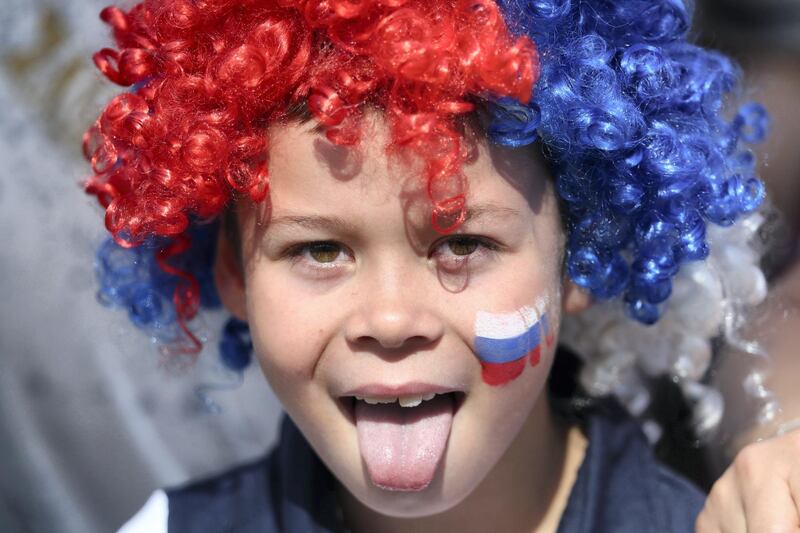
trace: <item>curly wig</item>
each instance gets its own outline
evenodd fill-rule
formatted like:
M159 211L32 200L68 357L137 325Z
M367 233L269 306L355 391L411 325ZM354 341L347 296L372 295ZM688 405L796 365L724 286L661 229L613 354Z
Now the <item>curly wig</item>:
M729 121L723 117L723 99L737 87L738 71L725 56L688 43L691 9L681 0L497 0L427 2L423 0L146 0L126 12L111 6L100 15L112 27L118 50L103 49L94 56L97 66L111 81L134 88L113 100L84 138L85 152L94 172L85 187L106 209L106 225L116 242L100 249L98 264L103 300L128 309L134 322L187 353L201 346L186 325L201 305L215 304L210 275L216 227L210 225L235 194L261 201L268 195L268 124L289 118L297 104L306 105L332 142L345 145L358 143L360 114L367 104L384 110L391 126L391 149L407 148L422 156L434 227L444 233L455 229L464 216L464 183L460 168L466 157L457 121L480 103L490 108L489 140L515 148L539 141L555 178L567 227L567 273L598 300L622 299L628 316L648 325L659 320L683 264L709 256L708 223L727 227L760 205L764 189L754 173L754 158L744 144L763 138L767 118L761 106L746 105ZM247 364L233 347L247 347L246 328L229 326L221 344L223 360L234 369Z

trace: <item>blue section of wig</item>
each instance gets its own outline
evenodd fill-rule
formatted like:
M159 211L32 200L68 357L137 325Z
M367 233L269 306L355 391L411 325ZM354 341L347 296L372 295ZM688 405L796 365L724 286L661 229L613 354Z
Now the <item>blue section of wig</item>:
M123 248L109 238L97 250L95 270L99 283L98 300L105 305L125 309L133 323L159 340L166 341L174 340L178 334L175 309L172 300L178 278L163 271L156 261L156 253L170 242L165 238L151 238L140 245L132 248ZM206 224L194 224L188 234L192 242L192 254L181 254L169 260L171 264L194 275L199 283L201 306L208 308L219 308L220 302L213 280L212 268L214 260L218 223Z
M125 309L131 321L158 341L169 344L177 341L181 336L172 299L178 278L163 271L156 261L156 253L170 243L166 238L152 238L134 248L122 248L110 237L97 249L96 272L99 283L98 300L105 305ZM216 254L216 243L219 223L194 222L187 234L191 240L191 253L179 255L170 259L170 264L195 276L200 286L200 304L202 308L213 309L219 308L221 304L213 278L213 266ZM218 347L221 362L231 370L242 371L250 364L252 356L252 344L247 323L231 317L224 326Z
M230 318L224 327L222 336L219 346L221 360L229 369L237 371L242 371L250 364L252 357L252 351L253 347L248 324L235 318Z
M680 0L499 0L513 31L531 36L540 52L541 74L529 106L503 99L492 106L493 122L488 132L494 143L517 147L539 139L555 178L568 226L567 269L572 279L599 300L622 296L632 317L644 323L655 323L672 290L672 279L684 262L704 259L709 251L705 237L707 222L730 226L740 216L757 209L765 193L754 172L754 158L744 144L762 140L769 120L762 106L746 104L731 122L721 118L723 97L735 88L739 72L724 55L687 43L691 7Z

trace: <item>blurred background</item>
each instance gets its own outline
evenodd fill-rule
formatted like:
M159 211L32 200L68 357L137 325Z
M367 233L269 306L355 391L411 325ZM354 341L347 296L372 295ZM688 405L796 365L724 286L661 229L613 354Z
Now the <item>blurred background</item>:
M101 209L78 186L89 169L80 154L80 137L116 89L102 79L91 64L91 53L109 44L108 32L96 16L107 0L0 0L0 240L0 532L113 532L142 505L150 491L226 467L232 463L264 453L274 436L280 408L255 367L248 369L240 386L218 367L214 345L221 317L206 318L207 348L196 365L179 373L160 366L157 349L145 336L132 328L123 312L104 309L96 301L93 269L94 251L104 238ZM734 54L747 72L744 98L764 102L773 116L773 134L761 150L763 176L783 217L767 267L782 296L800 303L800 274L795 264L797 233L800 222L800 0L708 0L700 2L696 34L704 44ZM210 409L197 393L204 389L218 409ZM715 454L722 468L731 448Z
M0 249L0 533L42 532L85 533L114 531L141 506L150 492L264 453L272 441L280 410L256 367L247 370L242 387L230 388L237 380L218 369L214 345L220 317L207 317L208 348L195 366L178 373L160 366L158 349L140 332L133 329L125 313L98 305L93 268L95 250L105 237L100 207L78 186L89 170L80 153L81 136L116 89L100 79L91 62L91 53L110 43L108 32L97 16L105 0L0 0ZM216 415L197 396L202 389L219 405Z

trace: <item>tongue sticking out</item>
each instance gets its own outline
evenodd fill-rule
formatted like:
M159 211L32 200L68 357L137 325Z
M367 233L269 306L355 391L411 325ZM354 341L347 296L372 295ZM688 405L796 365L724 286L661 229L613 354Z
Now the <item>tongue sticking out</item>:
M452 394L440 395L413 408L402 407L397 403L372 405L356 400L355 417L361 455L373 484L383 489L402 491L418 491L427 487L433 478L446 446L452 423L454 407Z

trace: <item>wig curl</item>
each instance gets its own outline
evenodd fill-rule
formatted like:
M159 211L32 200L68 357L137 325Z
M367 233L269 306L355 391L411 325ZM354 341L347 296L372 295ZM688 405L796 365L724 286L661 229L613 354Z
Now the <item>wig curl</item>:
M512 37L496 4L490 0L456 0L438 3L421 0L240 0L146 0L126 12L116 7L105 8L100 17L111 26L118 49L103 49L93 56L98 69L111 81L133 89L114 98L84 137L84 151L95 173L85 185L106 210L105 225L119 246L134 249L150 238L167 239L154 253L159 268L176 279L172 297L176 319L193 344L198 344L184 323L196 315L200 302L199 273L181 268L173 261L181 255L198 253L189 231L191 221L211 220L219 215L234 195L262 202L269 192L267 126L289 118L292 107L306 106L335 144L350 145L359 142L362 111L368 105L384 110L391 128L391 149L408 149L424 161L423 178L431 204L433 226L444 234L455 229L465 216L465 190L461 166L468 155L456 119L474 110L475 100L506 96L521 102L529 102L538 73L538 55L529 37ZM140 317L141 300L133 299L126 305L134 317ZM108 270L104 257L112 254L104 249L100 257L101 269Z

